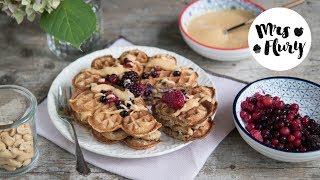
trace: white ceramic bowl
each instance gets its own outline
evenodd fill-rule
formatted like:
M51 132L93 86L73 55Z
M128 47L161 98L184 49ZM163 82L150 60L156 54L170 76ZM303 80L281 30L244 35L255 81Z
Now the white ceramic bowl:
M248 85L241 90L236 97L234 101L233 108L233 112L235 124L237 129L244 140L254 149L260 153L266 156L280 161L291 162L302 162L320 159L320 150L315 151L301 152L296 152L281 150L276 149L265 145L252 137L245 127L245 122L240 118L241 104L246 98L253 95L257 92L264 92L273 96L277 96L281 98L284 102L289 103L297 103L300 107L299 111L301 115L308 115L319 123L320 119L320 85L306 80L296 78L288 77L270 77L272 78L267 78L256 81Z
M218 11L224 9L243 9L258 15L264 11L265 9L261 6L255 3L248 0L197 0L184 8L180 15L179 22L180 31L186 43L195 51L199 54L203 56L214 60L225 61L236 61L245 59L251 56L250 52L248 47L242 48L232 48L232 49L216 47L206 45L199 42L190 36L187 31L187 27L189 22L194 18L204 14L211 11Z

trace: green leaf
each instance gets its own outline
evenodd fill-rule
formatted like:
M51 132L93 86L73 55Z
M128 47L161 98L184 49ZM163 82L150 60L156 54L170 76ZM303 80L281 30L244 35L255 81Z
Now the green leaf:
M63 0L59 6L49 14L48 12L44 12L41 17L40 21L40 25L43 30L49 34L54 36L57 40L68 42L74 46L80 49L80 45L88 38L89 38L96 29L96 17L93 11L89 5L83 2L83 0Z

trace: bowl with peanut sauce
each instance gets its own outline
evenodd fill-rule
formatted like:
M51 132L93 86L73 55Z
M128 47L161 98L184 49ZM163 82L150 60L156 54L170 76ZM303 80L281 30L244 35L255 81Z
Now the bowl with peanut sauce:
M253 2L246 0L197 0L184 8L180 15L179 22L179 27L184 40L190 47L192 49L199 54L210 59L221 61L237 61L246 59L251 57L248 45L248 36L250 25L246 25L225 34L225 30L253 18L257 16L265 10L262 6Z

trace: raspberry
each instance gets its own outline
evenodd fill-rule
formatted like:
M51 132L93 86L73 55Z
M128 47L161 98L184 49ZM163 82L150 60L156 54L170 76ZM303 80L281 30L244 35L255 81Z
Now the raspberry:
M121 80L121 85L125 87L128 84L132 83L136 83L139 79L139 78L137 73L133 71L127 71L129 72L125 72L122 77Z
M261 142L263 142L263 139L260 131L258 130L253 129L253 130L250 131L250 134L257 140Z
M171 90L169 91L162 96L162 102L166 103L170 108L177 109L181 109L184 105L185 101L185 97L183 93L179 90Z
M142 84L134 83L129 83L131 84L127 84L126 87L130 92L134 94L135 97L138 97L142 95L144 91L144 86Z

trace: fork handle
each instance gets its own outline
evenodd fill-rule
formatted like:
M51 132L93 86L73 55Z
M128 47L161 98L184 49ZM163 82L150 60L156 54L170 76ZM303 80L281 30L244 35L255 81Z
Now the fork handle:
M72 119L69 119L68 123L69 122L72 128L74 134L74 138L76 147L75 157L76 155L76 170L82 175L89 175L91 172L91 170L89 169L87 164L85 160L84 159L83 154L80 147L77 136L74 126L72 122Z

